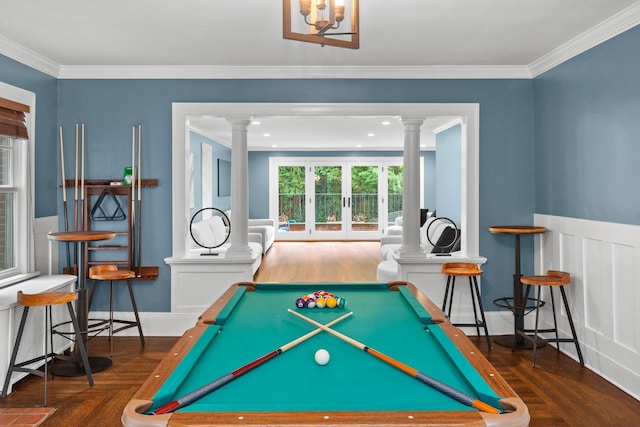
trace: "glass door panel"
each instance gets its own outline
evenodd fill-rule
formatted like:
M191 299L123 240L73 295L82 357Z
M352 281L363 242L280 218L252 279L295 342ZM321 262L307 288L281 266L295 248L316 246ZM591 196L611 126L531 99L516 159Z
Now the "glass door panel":
M302 239L321 240L346 239L371 240L379 239L385 229L395 223L396 218L402 215L403 169L401 159L387 158L334 159L330 158L315 159L314 158L283 160L273 166L270 182L270 216L278 218L279 225L277 238L285 240L298 240Z
M345 204L345 200L343 196L343 187L342 166L316 166L314 171L315 193L315 226L314 230L321 233L328 232L342 232L344 227L343 220L343 209Z
M304 232L306 228L305 179L305 166L278 166L278 225L279 231L290 232Z
M351 213L351 225L350 229L352 233L373 232L378 232L379 228L379 213L378 209L379 197L379 166L352 166L350 179L351 187L351 192L348 205Z
M394 225L396 218L402 216L403 177L403 166L389 166L387 169L387 211L388 225Z

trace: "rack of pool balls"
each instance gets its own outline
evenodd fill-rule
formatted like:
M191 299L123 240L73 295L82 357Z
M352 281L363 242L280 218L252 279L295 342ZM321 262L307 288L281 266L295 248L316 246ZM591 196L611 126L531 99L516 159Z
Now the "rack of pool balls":
M306 295L300 297L296 299L295 304L298 308L344 308L346 305L346 299L325 291L319 289L319 291Z

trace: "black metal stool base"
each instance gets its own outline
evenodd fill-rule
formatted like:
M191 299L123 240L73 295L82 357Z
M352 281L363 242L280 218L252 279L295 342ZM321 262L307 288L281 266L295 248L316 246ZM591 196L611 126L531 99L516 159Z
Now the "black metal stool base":
M529 340L524 339L520 336L516 337L515 335L511 334L495 336L494 335L493 342L499 345L506 347L512 347L514 339L517 339L516 346L517 349L532 350L533 348L533 342ZM540 348L547 344L540 340L539 339L537 347Z
M68 360L55 360L51 365L51 371L54 376L69 377L86 376L85 370L81 361L81 360L76 361ZM91 371L93 373L101 372L109 368L113 364L110 358L93 356L88 358Z
M545 306L545 301L534 298L527 298L526 307L517 307L515 304L515 298L511 297L502 297L493 301L498 307L505 308L517 315L518 310L522 310L522 317L539 308ZM508 334L495 336L493 341L497 344L506 347L529 350L533 349L533 344L532 339L525 339L522 335ZM542 348L545 344L539 340L538 343L538 348ZM515 346L513 345L515 340Z

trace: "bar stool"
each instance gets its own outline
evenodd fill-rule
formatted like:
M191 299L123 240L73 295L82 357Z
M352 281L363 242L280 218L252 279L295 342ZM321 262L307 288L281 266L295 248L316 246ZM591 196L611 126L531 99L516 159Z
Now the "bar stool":
M123 330L135 327L137 327L142 345L145 345L144 336L142 330L135 298L130 281L135 275L134 271L124 270L119 270L116 265L101 265L89 268L89 278L94 281L89 298L89 306L90 308L99 283L109 281L110 286L109 290L110 294L109 317L105 322L109 324L109 328L110 352L113 353L113 335ZM118 281L120 280L126 280L130 298L135 317L135 321L116 319L114 317L113 290L113 281ZM123 324L119 328L114 329L114 323Z
M75 333L75 342L79 351L89 385L93 387L93 380L87 355L83 342L82 336L72 304L77 298L77 292L49 292L37 294L25 294L21 291L17 291L17 303L24 307L16 339L3 388L2 393L2 398L6 398L11 377L14 372L24 372L36 375L44 378L44 406L47 406L47 389L48 369L47 364L49 358L56 358L66 360L76 360L75 358L59 355L53 353L53 335L51 307L55 305L66 304ZM22 362L16 363L18 353L30 307L45 306L45 350L44 355ZM26 366L44 359L44 372Z
M521 276L521 283L526 284L525 301L528 296L532 285L537 287L538 300L539 299L542 286L549 287L553 314L554 328L538 330L539 310L540 304L536 304L535 329L520 331L518 333L527 339L533 342L533 354L532 365L535 366L537 345L538 341L549 342L555 342L559 352L559 342L574 342L580 362L584 367L584 362L568 303L564 287L570 284L571 279L569 273L560 271L549 270L546 275L532 276ZM554 293L553 291L555 287L559 287L572 334L572 338L559 338L556 314L555 309ZM538 336L539 333L550 333L555 332L555 338L545 339ZM530 337L524 332L534 332L534 336Z
M464 327L475 327L479 337L480 335L480 327L483 327L488 346L491 350L492 347L478 285L477 281L477 277L482 275L483 271L474 263L452 262L442 264L441 272L447 276L447 281L444 298L442 306L442 310L450 320L454 293L456 277L468 277L469 285L473 308L475 323L451 323L455 326ZM477 309L479 308L481 319L478 319ZM449 306L447 312L447 298ZM449 296L449 289L451 289L451 293Z

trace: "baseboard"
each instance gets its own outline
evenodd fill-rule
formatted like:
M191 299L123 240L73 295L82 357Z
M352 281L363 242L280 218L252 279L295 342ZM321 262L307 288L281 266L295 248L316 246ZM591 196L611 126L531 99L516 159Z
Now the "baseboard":
M144 336L174 336L178 337L183 335L185 331L195 326L199 315L186 313L154 312L140 312L139 315ZM133 312L115 312L114 317L119 319L132 321L135 320ZM91 311L89 315L89 319L105 319L109 317L109 312ZM137 328L130 328L118 333L119 336L138 336Z

